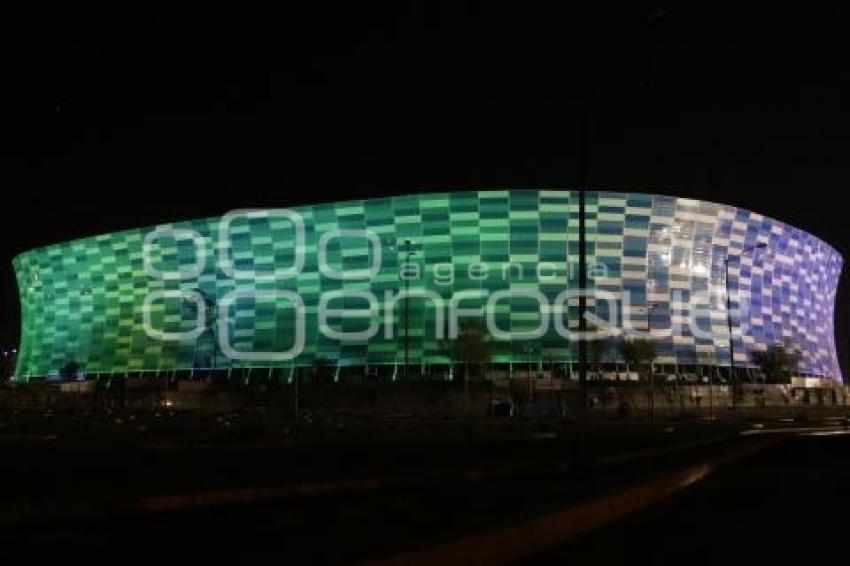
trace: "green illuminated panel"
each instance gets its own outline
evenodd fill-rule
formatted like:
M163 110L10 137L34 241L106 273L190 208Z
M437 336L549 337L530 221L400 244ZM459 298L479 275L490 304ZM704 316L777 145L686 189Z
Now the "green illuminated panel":
M304 301L305 345L294 364L305 365L320 357L343 364L398 364L403 358L403 300L391 311L393 337L385 337L385 292L397 293L405 289L398 272L407 254L399 248L409 239L422 275L408 284L411 291L429 290L448 300L459 291L481 288L490 293L501 289L526 288L540 289L550 300L567 287L567 237L570 218L569 191L487 191L426 194L294 208L303 218L305 229L304 265L298 277L240 277L248 272L277 274L293 265L296 255L293 223L281 218L242 218L231 223L228 235L233 272L221 269L217 255L220 219L206 219L122 232L41 248L18 256L14 262L22 300L22 338L17 375L55 375L68 360L77 360L88 373L202 367L210 365L215 339L210 330L193 339L165 340L150 337L143 327L143 304L150 293L199 290L218 302L230 292L295 291ZM229 308L231 347L240 352L282 352L292 347L295 317L288 299L239 299ZM340 342L319 333L318 303L322 295L334 290L373 292L382 311L378 334L369 340ZM373 277L354 280L336 280L319 273L318 245L322 234L339 230L369 230L381 241L381 266ZM412 363L446 363L447 348L436 338L434 302L425 298L410 299L410 357ZM196 326L197 309L187 298L166 296L151 303L150 322L156 330L167 333L190 333ZM341 236L327 243L326 264L337 271L368 270L375 250L364 237ZM497 307L496 323L503 330L520 330L535 327L541 315L535 305L521 299L509 299ZM550 327L548 334L538 341L537 348L560 360L570 359L570 346ZM203 255L199 258L199 244L179 232L155 239L148 250L149 269L145 269L143 242L156 229L193 230L203 238ZM362 317L330 317L330 328L350 332L367 329L370 321ZM290 366L293 362L229 360L219 352L216 366ZM493 361L509 361L518 355L509 343L496 343L493 349ZM365 302L349 298L328 304L332 308L364 309ZM462 301L461 308L482 307L487 297ZM158 274L183 274L183 280L152 278L151 268ZM547 263L545 282L538 279L536 271L539 262ZM475 266L485 262L490 269L485 279Z

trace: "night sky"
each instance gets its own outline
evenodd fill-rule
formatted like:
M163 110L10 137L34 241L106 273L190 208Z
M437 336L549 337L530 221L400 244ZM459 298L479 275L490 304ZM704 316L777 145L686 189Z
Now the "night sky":
M79 11L8 15L0 21L0 160L4 191L0 251L0 339L4 345L16 343L19 323L17 293L10 262L15 254L35 246L132 227L219 214L236 207L278 206L428 190L500 188L575 188L579 182L579 124L584 111L589 117L589 187L602 189L647 191L719 201L755 210L819 235L850 259L850 223L844 189L850 185L850 99L848 14L797 5L795 9L738 2L727 8L715 2L687 9L635 2L626 10L616 3L594 2L594 8L560 10L455 1L380 5L315 3L316 7L261 13L155 12L85 14ZM838 317L839 350L845 374L850 373L850 283L845 275L840 290Z

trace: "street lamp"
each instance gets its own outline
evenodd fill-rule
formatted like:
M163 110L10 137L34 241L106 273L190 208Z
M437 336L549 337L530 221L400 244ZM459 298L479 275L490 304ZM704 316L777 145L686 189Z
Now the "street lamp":
M650 362L650 373L651 395L650 401L651 409L651 417L653 425L656 423L655 397L654 374L654 358ZM658 307L663 305L660 303L654 302L652 303L648 303L645 308L647 317L647 326L648 340L652 342L652 312Z
M527 344L522 347L522 352L526 355L527 365L527 381L529 400L530 400L533 391L532 370L532 364L533 356L536 352L536 347L532 344Z
M410 319L410 299L409 295L410 285L410 277L405 277L404 324L404 377L406 381L409 376L409 341ZM414 254L412 240L406 239L403 247L392 246L398 251L406 253L405 263L409 264L411 259Z
M727 254L724 260L725 280L726 302L727 321L729 338L729 347L730 353L729 357L730 367L730 382L732 394L732 409L735 410L736 406L734 380L735 367L733 327L731 313L731 297L729 281L729 261L732 256L729 255L727 250ZM740 258L746 253L758 249L763 249L767 247L767 243L759 243L754 245L744 247L737 257Z

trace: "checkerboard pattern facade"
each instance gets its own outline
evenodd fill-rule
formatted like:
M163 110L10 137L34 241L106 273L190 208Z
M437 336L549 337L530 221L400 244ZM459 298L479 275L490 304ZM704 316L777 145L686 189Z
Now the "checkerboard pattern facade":
M592 279L591 286L616 293L630 291L630 314L638 328L666 329L676 327L672 336L657 341L660 363L729 365L730 353L726 293L726 262L728 258L729 290L736 366L747 366L753 352L780 343L802 351L802 372L840 379L834 340L834 302L843 259L832 247L806 232L747 210L719 204L667 196L606 192L588 193L586 215L589 262L609 266L607 277ZM695 336L690 321L714 336Z
M392 301L386 293L396 294L406 289L399 275L405 261L418 267L419 275L408 282L409 290L435 293L447 302L464 290L477 292L457 304L462 309L483 308L489 295L504 290L539 291L550 305L542 305L528 297L505 298L494 307L494 320L500 330L517 332L536 328L543 317L561 317L565 327L578 328L578 300L571 300L566 309L551 305L563 290L578 287L578 193L569 191L493 190L424 194L295 207L304 222L303 264L294 278L285 276L298 261L294 223L274 213L237 216L225 229L227 269L222 268L221 218L136 229L30 250L14 260L22 307L22 337L16 377L55 375L68 360L76 360L87 373L207 367L214 355L218 367L311 365L318 358L340 365L401 364L406 326L412 364L443 364L449 362L450 349L437 335L434 302L426 297L411 298L409 322L404 321L403 301ZM629 314L636 328L677 329L657 340L661 363L729 365L729 337L726 325L726 265L727 257L737 365L746 365L752 353L780 341L803 351L802 371L840 379L833 336L833 308L843 258L822 240L775 220L739 208L669 196L589 191L586 196L588 287L616 296L618 317ZM303 299L304 350L291 362L232 360L218 354L214 345L217 338L214 324L190 339L153 339L144 328L145 299L159 292L158 299L149 304L150 324L160 332L189 336L198 329L198 306L185 296L201 293L226 313L228 342L238 352L283 352L291 347L297 317L291 301L279 295L294 291ZM494 341L490 344L493 362L566 361L577 359L577 345L558 335L553 324L532 344ZM353 292L326 305L335 310L327 326L341 332L357 332L376 323L380 330L369 340L333 340L319 330L321 297L333 291ZM354 295L366 291L378 298L379 312L363 315L368 302ZM606 302L589 299L589 311L603 318L612 314ZM694 334L687 322L694 318L700 328L714 331L710 338ZM362 278L338 279L325 273L365 273ZM236 291L240 297L225 308L220 300ZM351 231L367 231L375 236L373 241ZM341 310L357 310L362 316L347 316ZM322 243L322 235L342 231Z

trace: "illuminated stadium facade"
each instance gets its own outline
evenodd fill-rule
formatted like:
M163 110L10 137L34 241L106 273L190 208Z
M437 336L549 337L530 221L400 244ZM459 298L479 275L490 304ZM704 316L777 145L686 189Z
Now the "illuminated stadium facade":
M449 375L457 363L446 343L455 327L474 317L488 324L490 361L494 369L532 363L559 369L553 373L572 377L577 356L579 262L578 191L495 190L423 194L298 207L290 210L238 211L224 216L119 232L45 247L21 254L14 261L22 308L22 339L15 377L56 376L71 359L86 373L166 372L215 366L218 370L251 367L274 368L279 376L320 361L345 370L399 372L407 347L412 374ZM833 334L834 299L843 259L833 248L808 233L741 208L668 196L588 191L586 195L587 307L594 332L652 332L660 364L728 369L730 360L728 313L733 327L735 367L751 366L751 353L779 343L801 350L801 374L840 379Z

